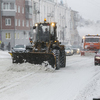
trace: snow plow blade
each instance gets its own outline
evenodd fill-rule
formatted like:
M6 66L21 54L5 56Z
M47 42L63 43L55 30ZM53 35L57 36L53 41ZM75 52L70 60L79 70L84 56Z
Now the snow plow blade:
M51 66L54 67L55 63L55 58L53 54L54 53L33 53L29 52L31 53L12 53L12 62L15 63L23 63L28 62L34 64L42 64L44 60L45 61L48 61Z

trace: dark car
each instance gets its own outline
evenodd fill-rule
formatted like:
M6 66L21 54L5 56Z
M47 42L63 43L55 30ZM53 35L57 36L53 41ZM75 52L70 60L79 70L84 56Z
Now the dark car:
M94 58L94 65L100 65L100 49L96 54Z

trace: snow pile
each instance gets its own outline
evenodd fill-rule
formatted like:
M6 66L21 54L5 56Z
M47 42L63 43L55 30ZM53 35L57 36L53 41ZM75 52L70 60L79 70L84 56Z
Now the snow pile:
M42 65L36 64L25 63L19 64L12 64L8 69L8 71L23 72L36 72L45 71L52 72L56 69L52 68L51 64L50 66L49 63L46 61L41 64Z
M0 49L0 58L11 58L11 55L7 52L9 51L1 51Z

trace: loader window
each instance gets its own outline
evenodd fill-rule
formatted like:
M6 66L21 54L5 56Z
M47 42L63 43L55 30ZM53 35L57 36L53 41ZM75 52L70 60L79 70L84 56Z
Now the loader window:
M50 32L49 27L50 27L49 24L40 24L38 27L38 31L39 37L38 35L39 39L39 40L47 42L48 40L49 42L49 30Z
M50 33L51 37L50 35L51 40L55 40L54 31L54 27L52 25L50 29Z
M53 36L54 34L54 27L51 26L50 34L51 33Z

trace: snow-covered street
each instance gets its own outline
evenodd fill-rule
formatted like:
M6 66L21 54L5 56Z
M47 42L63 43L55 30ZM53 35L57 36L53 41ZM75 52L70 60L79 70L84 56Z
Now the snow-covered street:
M68 56L66 58L66 67L59 70L54 70L50 68L44 68L44 64L40 65L36 65L27 63L21 64L12 64L11 58L7 51L0 51L0 100L93 100L93 98L100 98L100 66L94 66L94 56L86 57L78 55Z

